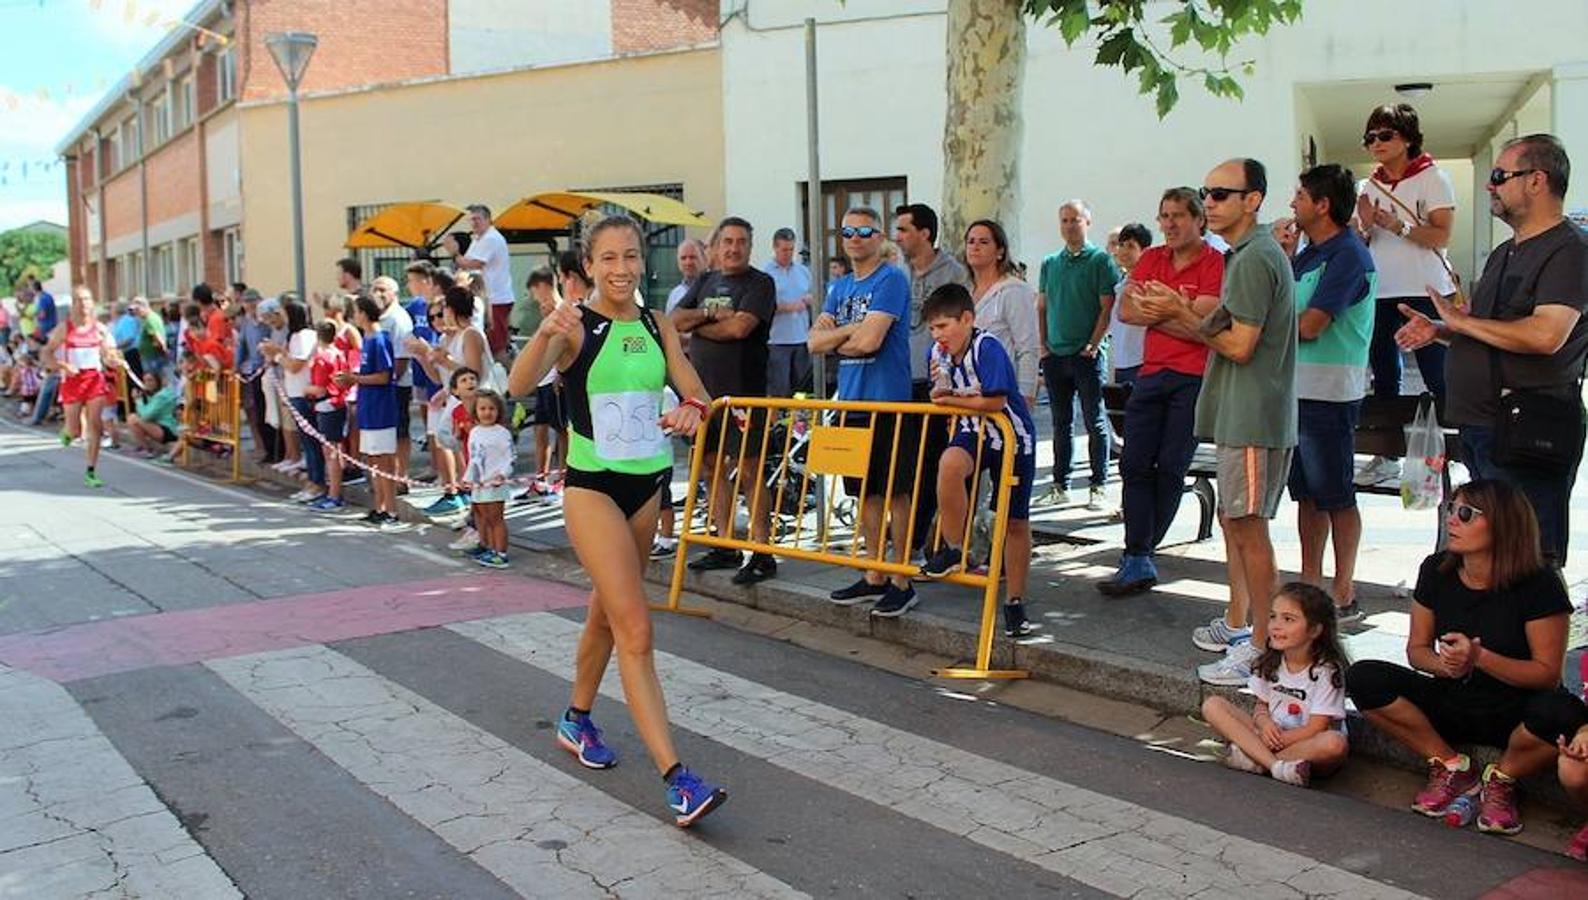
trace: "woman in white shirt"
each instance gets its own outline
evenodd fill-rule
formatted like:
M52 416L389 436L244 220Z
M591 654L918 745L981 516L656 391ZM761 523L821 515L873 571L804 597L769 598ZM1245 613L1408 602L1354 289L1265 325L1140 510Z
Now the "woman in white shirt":
M268 341L262 342L260 348L263 354L279 364L283 371L282 386L293 410L306 422L312 423L315 419L312 400L305 395L310 382L311 362L318 345L318 338L311 324L307 307L301 301L293 300L283 305L287 323L288 342L285 348ZM301 455L295 463L277 466L283 472L306 470L310 485L292 498L297 501L312 500L321 494L325 480L323 447L305 432L300 441Z
M976 303L975 326L989 333L1005 347L1015 365L1017 382L1028 403L1034 403L1039 379L1039 337L1035 290L1017 276L1004 229L996 221L984 219L971 223L966 230L964 240L964 260L972 279L972 296Z
M1372 255L1377 273L1377 307L1369 361L1375 398L1396 397L1401 393L1402 361L1393 335L1406 322L1398 307L1402 303L1437 320L1438 316L1425 291L1429 285L1447 297L1456 291L1446 253L1451 237L1455 213L1454 190L1449 177L1423 149L1423 138L1416 109L1405 103L1375 107L1368 118L1362 142L1378 166L1358 187L1357 226ZM1445 391L1445 346L1436 342L1414 352L1426 388L1441 399ZM1369 483L1398 475L1397 462L1376 457L1358 476L1358 483Z

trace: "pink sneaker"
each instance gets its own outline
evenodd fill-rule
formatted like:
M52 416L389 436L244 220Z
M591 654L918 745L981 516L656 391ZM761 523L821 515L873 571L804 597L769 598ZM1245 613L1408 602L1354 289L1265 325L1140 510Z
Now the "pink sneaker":
M1450 770L1442 760L1430 759L1428 780L1423 790L1415 796L1412 806L1413 810L1427 816L1434 817L1441 816L1445 810L1457 797L1471 792L1480 785L1478 775L1472 771L1470 759L1465 761L1465 769Z
M1570 857L1579 861L1588 862L1588 824L1585 824L1576 834L1567 846L1566 854Z
M1492 763L1483 773L1477 827L1479 831L1492 834L1511 835L1519 833L1523 828L1517 805L1517 786L1515 781L1501 774Z

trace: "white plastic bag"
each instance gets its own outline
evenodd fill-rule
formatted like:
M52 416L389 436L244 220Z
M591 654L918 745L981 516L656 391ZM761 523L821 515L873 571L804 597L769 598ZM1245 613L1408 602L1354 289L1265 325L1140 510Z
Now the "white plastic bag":
M1443 431L1439 424L1432 402L1426 401L1419 405L1418 412L1412 423L1406 426L1407 453L1402 469L1400 489L1403 506L1408 509L1434 509L1440 504L1442 497L1442 479L1446 463Z

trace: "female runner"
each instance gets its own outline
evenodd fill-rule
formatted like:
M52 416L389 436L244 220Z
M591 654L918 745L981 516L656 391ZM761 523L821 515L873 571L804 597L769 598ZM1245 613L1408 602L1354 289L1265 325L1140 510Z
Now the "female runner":
M643 235L634 219L613 215L593 226L585 239L584 262L596 288L582 306L565 302L545 319L509 375L511 395L527 396L554 364L562 374L571 433L564 501L566 527L581 563L595 584L579 647L570 706L559 723L557 741L589 768L608 768L617 762L589 715L603 675L615 648L626 700L636 726L667 786L667 800L680 827L690 826L725 801L727 791L704 781L680 763L670 736L665 703L654 665L651 623L642 578L657 523L660 486L671 478L673 461L669 435L692 436L708 408L706 391L683 353L673 325L633 301L644 270ZM663 389L670 381L685 399L674 411L661 415Z
M114 395L113 385L103 367L119 364L119 357L109 329L97 320L94 299L88 288L80 286L73 289L70 313L51 333L41 356L46 365L57 369L61 376L60 398L64 414L63 429L60 436L63 448L79 437L84 437L87 463L83 484L95 488L104 487L95 469L101 448L101 412Z

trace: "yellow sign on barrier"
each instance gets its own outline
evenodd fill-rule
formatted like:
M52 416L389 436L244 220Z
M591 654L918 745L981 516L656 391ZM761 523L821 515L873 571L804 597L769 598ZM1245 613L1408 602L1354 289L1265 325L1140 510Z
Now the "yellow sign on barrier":
M816 474L857 478L864 477L867 471L873 434L869 428L849 428L817 426L811 429L807 464L810 471Z

